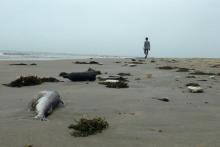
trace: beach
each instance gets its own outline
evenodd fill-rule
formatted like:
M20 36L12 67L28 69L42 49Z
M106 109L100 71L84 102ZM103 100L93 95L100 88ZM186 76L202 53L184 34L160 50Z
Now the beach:
M31 145L35 147L127 147L216 147L220 146L220 129L219 125L220 119L220 68L216 65L220 65L220 59L182 59L160 58L152 58L145 60L140 59L118 58L97 58L92 59L55 60L45 61L35 60L23 61L0 61L0 146L5 147L22 147L26 145ZM85 71L90 67L103 73L97 77L113 76L119 73L130 73L130 76L125 76L128 80L129 88L108 88L98 83L98 79L95 81L73 82L58 76L62 72L81 72ZM27 108L29 102L42 90L55 90L59 92L64 103L64 106L57 109L49 116L47 121L34 120L35 112L29 112ZM100 133L86 137L74 137L70 135L69 125L83 117L88 118L101 117L108 121L109 128ZM25 76L32 75L36 75L40 77L55 77L63 82L54 83L43 83L40 85L14 88L1 85L11 82L21 75ZM186 84L191 82L198 83L203 89L204 93L192 93L187 89ZM193 78L186 77L198 70L207 73L213 73L217 75L193 75ZM75 61L96 61L103 64L74 64ZM190 70L186 72L175 72L179 68L186 68ZM157 68L164 66L176 67L169 70ZM28 66L14 65L9 64L24 63ZM169 102L158 100L160 98L168 98ZM34 62L37 66L29 66Z

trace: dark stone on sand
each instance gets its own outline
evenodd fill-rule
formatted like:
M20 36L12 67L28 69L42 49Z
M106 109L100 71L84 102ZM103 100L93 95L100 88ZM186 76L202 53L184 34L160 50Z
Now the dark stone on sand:
M77 137L87 137L87 136L95 134L100 133L104 130L108 128L109 126L108 122L106 120L99 117L91 119L82 118L78 121L75 122L78 124L72 124L68 126L69 129L73 129L74 130L71 134L72 136Z
M153 99L160 100L161 101L167 102L171 101L167 98L151 98Z

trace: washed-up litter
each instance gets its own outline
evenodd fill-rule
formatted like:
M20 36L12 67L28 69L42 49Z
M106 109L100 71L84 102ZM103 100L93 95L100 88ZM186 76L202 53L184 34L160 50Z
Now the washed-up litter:
M204 92L202 87L196 86L190 86L186 87L188 88L190 92L195 93L200 93Z

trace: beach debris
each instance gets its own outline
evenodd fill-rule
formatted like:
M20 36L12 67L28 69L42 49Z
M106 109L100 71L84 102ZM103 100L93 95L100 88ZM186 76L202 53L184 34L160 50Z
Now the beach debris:
M119 73L116 75L123 76L131 76L131 74L129 73Z
M102 74L101 73L101 71L97 71L91 68L90 67L87 71L83 72L74 72L70 73L62 72L58 75L64 78L66 78L72 81L95 81L96 79L96 75Z
M15 66L27 66L29 64L23 63L16 63L14 64L10 64L8 65ZM29 65L33 66L36 66L38 64L35 63L33 63Z
M187 68L177 68L179 69L175 72L189 72L189 69Z
M131 62L126 62L124 63L131 64L144 64L144 62L140 61L142 62L138 61L133 61Z
M160 66L162 67L158 67L158 69L167 70L177 69L176 68L178 67L165 66Z
M75 131L71 132L71 134L72 136L77 137L87 137L87 136L99 133L101 133L101 132L109 127L109 123L104 119L100 118L102 117L98 117L96 118L90 119L82 118L78 121L76 121L76 124L72 124L68 126L69 129L73 129Z
M201 79L199 80L196 81L207 81L209 80Z
M210 79L216 79L215 76L209 76Z
M121 61L117 61L113 63L118 63L116 64L121 63Z
M197 78L194 76L186 76L186 78Z
M33 63L29 65L33 66L36 66L38 64L35 63Z
M200 71L196 71L189 74L194 75L211 75L209 76L214 75L218 75L214 73L208 73Z
M132 58L131 57L131 61L135 62L137 60Z
M153 97L152 99L161 100L159 101L168 102L170 101L168 98L168 97L161 98Z
M191 93L203 93L204 92L202 87L196 86L189 86L187 87Z
M105 86L108 88L118 88L116 89L123 88L129 88L128 84L124 81L117 80L113 80L109 79L111 80L100 81L99 84L107 85Z
M36 76L20 76L20 77L13 81L8 84L2 84L9 87L19 87L28 86L32 86L41 84L45 82L59 82L59 80L55 78L51 77L45 77L41 78Z
M76 61L75 60L74 64L93 64L102 65L104 64L94 61L86 62Z
M134 67L138 65L135 64L128 64L129 67Z
M220 68L220 64L216 64L214 65L210 66L213 68Z
M21 63L17 63L13 64L8 64L11 65L18 65L25 66L29 64Z
M24 147L33 147L33 145L29 144L28 145L24 145Z
M135 80L141 80L141 78L135 78Z
M152 74L145 74L145 79L149 79L152 78Z
M98 77L96 78L100 81L111 80L115 80L124 81L124 82L128 81L127 78L120 76L109 76L107 77Z
M149 62L153 63L157 62L153 59Z
M201 86L197 83L189 83L185 85L188 86L192 86L196 87Z

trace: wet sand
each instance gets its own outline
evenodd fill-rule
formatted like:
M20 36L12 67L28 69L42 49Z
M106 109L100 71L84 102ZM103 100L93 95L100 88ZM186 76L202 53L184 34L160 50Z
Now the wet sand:
M131 59L92 59L96 61L103 63L103 65L92 65L74 64L71 62L80 61L91 61L90 59L84 60L35 61L0 61L0 146L5 147L22 147L30 143L34 147L121 147L192 147L216 147L220 146L220 129L219 125L220 119L220 76L215 76L214 80L208 75L195 75L196 78L186 78L192 71L199 70L205 72L220 73L220 68L213 68L212 65L220 64L220 59L148 59L142 64L138 64L134 67L124 66L127 62L132 62ZM104 76L115 75L120 72L131 73L131 76L127 76L128 80L129 88L121 89L117 89L107 88L103 85L98 84L98 80L94 82L72 82L58 76L60 72L74 72L85 71L90 67L100 71L104 74L98 76ZM33 120L35 113L27 111L27 106L30 100L34 98L40 90L57 90L60 94L66 106L57 109L48 117L48 121ZM92 118L97 116L105 118L109 123L110 127L102 133L82 138L76 138L70 135L68 125L81 118L81 117ZM42 77L52 76L64 81L57 83L44 83L40 85L17 88L8 87L1 85L10 82L20 75L36 75ZM190 93L185 85L190 82L199 83L204 90L204 93ZM161 70L157 68L161 66L183 67L191 69L189 72L176 72L176 69L170 70ZM8 64L21 63L37 63L37 66L11 66ZM154 99L167 97L170 101L165 102ZM119 60L122 63L114 63ZM146 76L152 73L152 77Z

